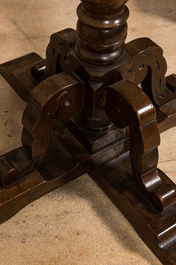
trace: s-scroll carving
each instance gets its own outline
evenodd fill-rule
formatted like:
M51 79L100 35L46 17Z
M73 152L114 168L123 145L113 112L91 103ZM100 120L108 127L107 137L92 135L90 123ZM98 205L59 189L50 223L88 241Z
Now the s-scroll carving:
M29 101L23 115L22 121L24 128L22 134L22 141L23 147L16 150L14 154L10 154L0 158L0 177L2 186L6 186L35 170L35 168L39 166L45 155L50 142L50 138L52 131L53 123L56 113L61 120L66 120L78 114L84 108L84 84L74 75L63 73L52 76L37 85L32 91L29 98Z
M50 42L47 48L46 55L47 60L46 61L46 76L48 77L52 75L54 75L61 72L66 72L68 61L68 53L70 49L74 46L77 40L77 38L75 30L71 29L66 29L59 32L53 34L50 39Z
M160 106L172 100L176 97L176 93L171 89L167 86L166 79L165 75L167 70L167 66L165 58L163 56L163 50L156 44L148 38L142 38L129 42L126 46L127 52L130 58L130 65L126 66L128 70L123 72L123 79L131 81L137 85L141 84L143 91L147 94L154 104Z
M157 168L158 158L158 147L160 143L160 138L159 134L155 108L151 101L139 87L128 81L121 81L108 88L106 111L110 119L117 127L123 128L129 125L130 151L131 165L136 184L141 191L158 211L162 211L176 203L176 186L162 171Z

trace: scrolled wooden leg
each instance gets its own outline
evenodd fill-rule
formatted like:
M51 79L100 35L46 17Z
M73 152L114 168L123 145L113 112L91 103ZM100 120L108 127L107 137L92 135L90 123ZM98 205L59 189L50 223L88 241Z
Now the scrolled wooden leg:
M47 48L46 53L46 58L47 56L46 63L46 76L48 77L50 76L66 70L68 62L67 59L68 53L70 49L70 48L74 46L77 40L76 31L72 29L66 29L59 32L55 33L51 35L50 42Z
M23 148L19 149L15 154L5 156L0 158L1 174L0 176L2 185L5 186L23 177L29 173L35 170L35 168L39 166L45 155L50 141L50 137L52 132L53 122L56 112L59 118L63 120L68 119L77 114L81 111L84 105L84 84L73 75L63 73L55 75L42 82L31 92L29 101L23 115L22 122L24 126L22 137ZM23 157L19 157L21 151L23 153ZM20 166L21 158L24 164ZM16 163L13 161L16 159ZM15 157L18 156L19 159Z
M155 105L160 106L169 102L170 101L174 100L176 96L175 91L175 87L170 87L165 76L167 69L167 64L165 59L163 56L163 49L151 40L147 38L140 38L129 42L126 46L127 52L130 58L130 65L126 66L128 70L123 73L123 78L132 82L138 85L141 84L143 90L150 98Z
M139 87L128 81L121 81L108 88L106 111L112 122L118 127L122 128L129 125L130 150L131 164L136 183L136 184L142 192L155 207L160 212L166 209L176 203L176 186L163 172L157 169L158 157L158 147L160 143L160 138L159 134L155 108L151 101Z

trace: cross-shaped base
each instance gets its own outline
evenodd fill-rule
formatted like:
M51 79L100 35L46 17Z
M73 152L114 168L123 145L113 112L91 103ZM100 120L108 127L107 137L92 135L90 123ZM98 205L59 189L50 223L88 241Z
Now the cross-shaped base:
M0 196L0 210L1 222L5 221L29 203L56 188L85 173L89 173L92 177L128 219L143 240L164 264L175 264L176 256L175 252L176 224L176 186L163 172L157 169L158 155L158 147L160 142L159 133L165 131L176 124L176 79L175 74L165 78L166 64L161 48L147 38L138 39L125 45L126 29L126 21L128 17L128 10L125 5L125 1L101 1L83 1L78 8L78 17L77 34L70 28L52 35L50 43L47 49L47 57L45 61L34 53L11 61L0 66L0 73L22 98L28 100L28 104L23 115L22 148L14 150L0 157L0 177L1 181ZM111 19L107 18L111 14Z

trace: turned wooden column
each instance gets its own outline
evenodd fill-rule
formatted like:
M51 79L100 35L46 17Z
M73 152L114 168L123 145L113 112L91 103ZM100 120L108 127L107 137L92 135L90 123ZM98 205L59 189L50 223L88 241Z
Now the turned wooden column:
M78 56L84 61L90 64L99 66L113 64L119 62L123 58L125 51L125 41L127 33L127 24L126 22L129 15L128 8L124 5L128 0L111 0L113 1L106 0L102 1L94 0L82 0L82 3L78 6L77 11L78 18L77 27L78 43L77 41L76 49Z
M76 53L79 60L89 74L89 80L86 79L86 87L85 108L78 118L78 122L84 127L91 130L100 131L109 129L112 125L105 113L106 93L107 86L119 80L118 74L112 74L112 70L121 65L126 54L125 41L127 34L127 21L129 14L128 8L124 5L128 0L111 0L113 1L105 0L101 1L95 0L82 0L77 9L78 21L76 30L78 39L75 46ZM83 73L80 77L83 78Z

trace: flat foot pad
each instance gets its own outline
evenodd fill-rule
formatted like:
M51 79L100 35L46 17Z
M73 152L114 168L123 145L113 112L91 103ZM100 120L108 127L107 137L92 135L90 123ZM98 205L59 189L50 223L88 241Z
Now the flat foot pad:
M16 92L22 99L27 100L28 100L30 92L38 83L32 76L31 74L31 70L32 66L39 62L43 60L38 54L35 53L31 53L13 60L0 65L0 73L3 77Z

